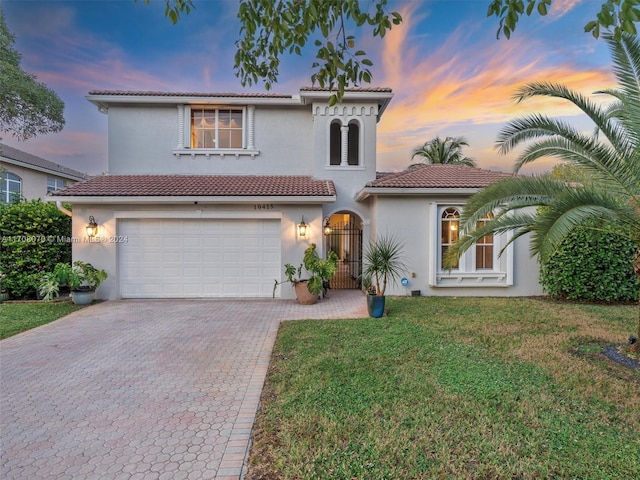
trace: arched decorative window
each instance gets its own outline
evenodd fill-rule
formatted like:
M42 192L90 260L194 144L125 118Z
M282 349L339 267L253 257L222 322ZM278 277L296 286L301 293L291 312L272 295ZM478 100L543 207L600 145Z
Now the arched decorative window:
M494 239L493 235L489 235L484 237L476 243L476 269L493 269L494 247ZM481 228L487 222L493 218L493 215L490 213L477 222L476 228Z
M351 121L348 126L348 152L347 156L348 160L348 164L351 166L355 166L359 165L359 138L360 136L358 123Z
M341 165L341 152L342 148L341 133L341 125L339 121L333 121L330 125L330 165Z
M450 207L444 210L441 217L441 250L440 265L444 265L444 260L447 250L459 239L459 229L460 213L456 208ZM459 263L455 263L457 264L452 268L456 269L459 267Z
M21 195L21 178L14 174L8 172L0 173L0 202L5 203L16 203L20 201Z

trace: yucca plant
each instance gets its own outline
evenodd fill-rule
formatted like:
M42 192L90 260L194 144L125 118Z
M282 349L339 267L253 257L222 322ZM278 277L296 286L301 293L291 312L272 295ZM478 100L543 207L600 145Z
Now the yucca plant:
M389 283L395 284L402 275L406 268L403 258L403 243L391 235L382 235L371 241L365 250L363 258L365 266L364 265L363 275L375 290L376 296L384 296Z

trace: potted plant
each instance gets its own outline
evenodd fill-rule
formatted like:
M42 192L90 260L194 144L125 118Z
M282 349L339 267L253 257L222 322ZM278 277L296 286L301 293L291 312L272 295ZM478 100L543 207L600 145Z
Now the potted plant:
M76 261L72 265L65 263L58 263L54 268L53 272L47 272L42 275L40 284L39 291L45 301L49 301L59 295L59 290L61 286L68 286L70 290L72 300L75 304L82 305L89 305L94 299L96 290L99 286L107 277L106 271L102 269L96 269L92 264L80 261Z
M336 274L339 258L335 252L329 251L327 255L327 259L320 258L317 253L315 244L311 244L305 251L302 264L297 268L290 264L285 264L285 272L286 280L283 282L275 281L273 292L274 298L277 286L283 283L291 283L295 290L298 301L301 304L307 305L316 303L320 294L324 292L326 283ZM303 267L309 278L302 278Z
M383 316L385 308L385 295L386 289L389 283L395 284L406 268L402 256L403 244L394 237L390 235L382 235L375 240L370 242L364 253L364 259L365 267L363 273L363 285L369 285L367 299L368 310L371 317L378 318Z

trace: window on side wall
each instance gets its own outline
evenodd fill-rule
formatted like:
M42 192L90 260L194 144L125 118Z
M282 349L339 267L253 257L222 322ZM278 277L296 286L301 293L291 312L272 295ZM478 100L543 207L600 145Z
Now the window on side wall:
M191 108L191 149L241 149L245 147L244 142L244 109L204 108Z
M47 192L49 192L61 189L65 187L67 183L63 180L58 178L51 177L47 177Z
M14 174L8 172L0 173L0 202L5 203L19 203L21 196L21 192L22 182L21 178Z

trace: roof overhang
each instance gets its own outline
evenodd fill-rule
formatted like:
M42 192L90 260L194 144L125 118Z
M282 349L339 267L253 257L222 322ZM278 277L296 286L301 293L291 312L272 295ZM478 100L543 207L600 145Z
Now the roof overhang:
M356 194L355 201L363 201L374 196L471 196L481 190L481 188L449 188L445 187L437 188L424 188L376 187L365 187Z
M77 181L85 180L86 176L79 176L68 173L62 172L58 170L44 167L36 165L26 162L2 156L2 163L11 164L23 168L30 170L37 171L51 175L72 180Z
M146 204L151 205L166 204L255 204L262 203L285 204L318 204L333 203L337 200L335 195L327 196L47 196L45 201L52 202L59 202L75 204L132 204L141 205Z
M174 105L178 104L189 105L205 105L209 104L214 105L220 104L227 105L265 105L288 106L301 106L302 104L299 95L281 96L223 95L205 95L201 94L185 95L157 95L140 93L120 94L89 94L85 98L96 106L101 113L107 113L110 106L115 105Z

